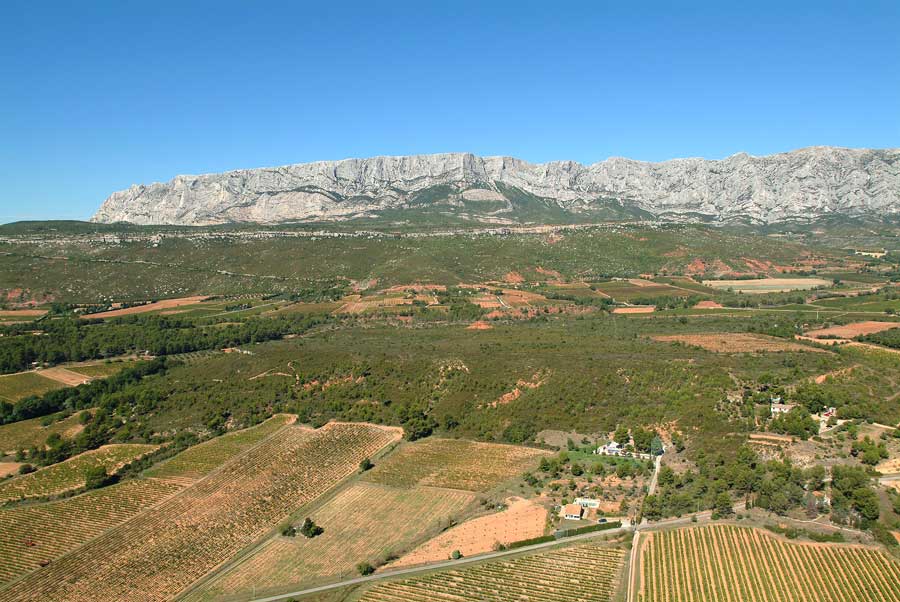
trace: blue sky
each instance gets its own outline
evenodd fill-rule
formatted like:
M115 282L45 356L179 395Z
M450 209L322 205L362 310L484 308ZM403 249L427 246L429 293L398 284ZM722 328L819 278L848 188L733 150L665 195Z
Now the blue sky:
M129 2L53 2L5 0L0 25L0 223L19 219L88 218L110 192L138 183L167 180L176 175L359 156L465 151L487 155L508 154L532 161L571 159L588 163L619 155L652 161L685 156L723 157L741 151L764 155L811 145L900 147L900 2L583 2L263 2Z

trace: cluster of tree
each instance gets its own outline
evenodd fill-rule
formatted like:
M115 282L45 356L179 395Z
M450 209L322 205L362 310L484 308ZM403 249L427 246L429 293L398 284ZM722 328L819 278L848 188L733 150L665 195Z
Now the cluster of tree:
M831 485L832 501L832 520L866 528L879 518L880 514L878 496L871 486L871 477L865 469L853 466L839 466L832 467L832 480Z
M294 537L298 533L307 538L313 538L323 533L324 529L315 523L311 518L307 517L304 521L299 529L290 524L283 526L281 530L281 535L287 537Z
M747 503L779 513L786 513L789 509L804 505L808 492L823 489L825 473L821 466L806 470L795 467L788 462L772 461L762 461L752 449L744 445L733 458L719 455L712 458L702 457L698 459L698 471L689 470L677 475L669 466L662 466L658 478L658 492L645 498L642 512L647 519L654 520L670 516L679 516L706 509L714 509L721 515L727 513L735 497L743 497Z
M640 453L656 455L661 455L664 450L663 442L657 432L653 429L647 429L640 427L630 430L626 427L621 425L614 431L613 440L625 449ZM683 439L681 443L683 447Z
M869 436L865 436L862 440L853 440L851 447L851 455L858 458L862 463L873 466L889 457L888 451L884 442L875 443Z
M888 330L858 337L859 340L884 346L896 349L900 349L900 329L891 329Z
M819 423L811 417L809 410L803 405L795 407L786 413L781 413L771 420L769 427L773 432L786 434L797 437L804 440L818 433Z
M276 318L253 318L239 324L201 325L194 320L172 316L128 316L106 322L93 320L64 319L47 321L41 324L43 336L35 336L29 332L34 326L10 328L8 335L0 339L0 373L13 372L27 369L36 363L54 365L62 362L104 358L135 352L148 352L154 355L165 355L236 346L280 338L288 334L299 334L327 319L323 316L309 317L298 314Z

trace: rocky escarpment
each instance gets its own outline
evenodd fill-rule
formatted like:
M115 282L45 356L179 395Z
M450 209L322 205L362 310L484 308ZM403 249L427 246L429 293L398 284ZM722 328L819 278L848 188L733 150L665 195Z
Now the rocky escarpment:
M900 213L900 149L875 150L814 147L760 158L741 153L722 160L680 159L656 163L614 158L587 166L570 161L533 164L510 157L480 157L465 153L353 159L244 170L196 176L178 176L169 182L134 186L110 195L92 221L113 223L204 225L238 222L274 223L372 217L389 211L392 218L401 220L423 214L504 223L620 217L644 217L721 222L737 220L768 223L833 215L886 215Z

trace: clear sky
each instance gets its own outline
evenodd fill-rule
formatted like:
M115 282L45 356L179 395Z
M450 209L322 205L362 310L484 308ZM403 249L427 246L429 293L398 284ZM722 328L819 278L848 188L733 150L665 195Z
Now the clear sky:
M19 219L88 218L110 192L138 183L169 180L175 175L353 157L458 151L511 155L532 161L568 159L589 163L617 155L652 161L687 156L719 158L741 151L764 155L812 145L900 147L900 1L659 2L401 1L268 2L264 1L77 1L3 0L0 23L0 223Z

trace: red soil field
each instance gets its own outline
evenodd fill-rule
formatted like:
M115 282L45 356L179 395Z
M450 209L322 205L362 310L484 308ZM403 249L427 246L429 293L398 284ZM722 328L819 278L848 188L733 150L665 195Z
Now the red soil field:
M156 302L138 306L90 314L82 315L82 319L102 319L149 312L164 309L168 309L185 305L192 305L203 301L209 298L208 296L194 296L190 297L163 300Z

